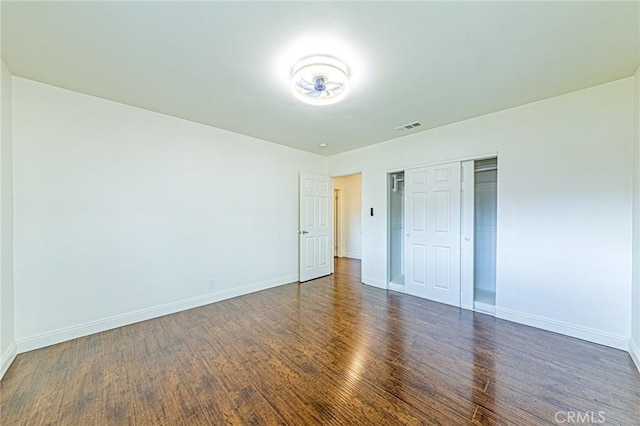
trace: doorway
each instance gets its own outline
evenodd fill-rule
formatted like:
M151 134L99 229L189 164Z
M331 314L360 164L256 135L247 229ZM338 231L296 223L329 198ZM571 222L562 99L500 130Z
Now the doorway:
M497 158L477 161L474 165L474 290L474 310L495 314L496 280L496 242L497 220Z
M389 263L388 268L389 274L388 279L389 283L388 288L397 291L404 291L404 270L405 266L404 241L404 224L405 218L404 211L404 171L400 171L388 174L388 241Z
M334 252L334 257L345 257L355 259L362 259L362 178L360 173L355 174L333 178L334 194L334 233L335 237Z
M462 162L463 171L462 194L462 234L461 301L461 307L493 315L495 314L496 294L496 259L497 237L497 197L498 163L497 157Z

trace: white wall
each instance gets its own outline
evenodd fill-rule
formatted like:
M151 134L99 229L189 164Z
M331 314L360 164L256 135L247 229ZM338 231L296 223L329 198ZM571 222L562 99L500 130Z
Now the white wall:
M14 77L15 280L16 336L19 352L154 316L210 302L242 293L298 280L298 172L326 173L326 158L214 128ZM209 291L208 280L214 279L215 289Z
M630 353L640 371L640 66L635 72L633 85L634 99L634 169L633 192L633 277L632 300L632 318L630 346Z
M329 163L330 175L340 175L362 171L363 207L366 212L372 206L378 213L373 217L365 216L363 224L363 282L385 288L386 270L386 172L422 163L440 162L497 153L499 157L497 263L497 316L621 348L627 349L631 320L631 295L632 111L632 79L628 78L599 86L427 131L331 157Z
M340 235L339 251L338 256L359 259L362 257L362 225L361 180L361 174L353 174L355 175L343 176L334 178L334 189L340 189L340 200L341 204L339 221Z
M0 91L1 105L0 178L0 379L3 375L15 356L16 350L14 339L14 297L13 274L13 184L12 139L12 75L3 62L1 68L1 87Z

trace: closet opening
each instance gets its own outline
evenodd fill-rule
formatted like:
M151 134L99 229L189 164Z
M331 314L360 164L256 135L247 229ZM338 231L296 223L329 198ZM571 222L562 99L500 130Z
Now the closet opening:
M473 309L495 315L496 287L496 241L497 219L497 158L486 159L474 161L473 192L473 266Z
M404 202L404 171L388 173L388 233L388 259L389 263L388 267L389 275L388 280L390 289L398 291L404 291L404 265L405 261L404 246Z

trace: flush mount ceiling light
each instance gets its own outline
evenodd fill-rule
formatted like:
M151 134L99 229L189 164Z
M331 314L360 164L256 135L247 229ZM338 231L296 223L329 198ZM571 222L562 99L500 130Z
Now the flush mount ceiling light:
M295 97L306 103L314 105L326 105L333 104L342 100L346 96L348 89L348 71L346 65L335 58L327 56L313 56L304 59L299 62L293 67L292 80L292 90Z

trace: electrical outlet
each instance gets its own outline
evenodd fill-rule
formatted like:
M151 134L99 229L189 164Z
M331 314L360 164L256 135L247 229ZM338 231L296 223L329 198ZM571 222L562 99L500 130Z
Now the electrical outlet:
M215 289L215 284L214 280L209 280L208 283L208 288L211 289Z

